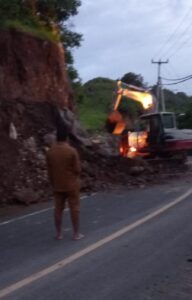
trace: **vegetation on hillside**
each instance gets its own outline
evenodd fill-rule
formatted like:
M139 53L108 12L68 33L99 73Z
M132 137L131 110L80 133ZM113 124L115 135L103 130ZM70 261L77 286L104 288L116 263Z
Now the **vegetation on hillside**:
M23 31L31 33L41 38L45 38L53 41L62 42L65 48L66 59L69 76L72 80L78 106L79 113L81 121L86 128L95 129L99 129L103 128L109 111L114 100L116 87L116 81L108 78L95 78L82 85L78 77L78 73L74 66L73 56L71 50L75 47L79 47L82 39L82 35L73 31L69 21L70 17L74 16L78 13L78 9L81 4L81 0L12 0L10 1L0 0L0 28L16 28ZM179 126L182 128L192 128L192 98L183 93L175 93L167 89L164 90L166 109L170 111L174 111L178 117ZM123 98L119 108L121 112L126 114L132 119L136 118L142 111L141 105L127 98ZM139 74L129 72L122 76L121 80L126 83L135 85L139 87L147 87L143 77Z
M99 130L103 128L105 124L108 113L110 110L115 99L116 81L106 78L96 78L89 81L82 86L79 84L78 90L79 92L77 98L80 119L83 125L88 129L95 129ZM192 128L192 97L187 96L185 93L181 92L175 93L165 88L164 93L166 108L167 111L171 111L176 113L179 128ZM142 108L140 104L132 100L122 96L121 106L120 104L119 110L124 114L128 116L132 120L136 119L139 115L143 113ZM130 84L136 85L142 87L147 87L142 76L132 73L127 73L121 78L125 83ZM155 94L155 85L152 92Z
M77 99L80 118L81 121L84 126L89 129L101 129L104 125L107 117L107 113L108 113L112 104L112 100L114 92L116 88L116 81L110 79L104 78L96 78L89 81L83 85Z
M72 56L71 49L75 47L79 47L82 38L81 34L75 32L71 30L68 21L70 17L75 15L78 13L78 9L81 4L80 0L12 0L10 1L0 0L0 28L16 28L25 32L29 32L39 37L44 38L55 41L60 41L64 44L66 55L66 60L68 68L68 72L70 77L72 81L78 79L78 74L73 65L74 61Z
M83 85L77 99L79 111L80 119L83 125L88 129L96 129L100 130L104 127L109 111L111 110L116 99L117 81L106 78L99 77L89 81ZM121 103L119 107L119 111L124 115L128 116L132 120L136 118L143 112L142 108L140 104L132 100L125 97L122 97ZM128 73L123 76L121 80L126 83L136 85L142 87L144 86L144 82L142 76L132 73Z

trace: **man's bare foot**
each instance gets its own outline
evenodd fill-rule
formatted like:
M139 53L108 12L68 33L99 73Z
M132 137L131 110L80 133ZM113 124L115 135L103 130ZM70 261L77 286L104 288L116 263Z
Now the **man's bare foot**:
M80 233L78 234L74 234L73 236L73 240L79 240L85 237L84 236L84 235Z

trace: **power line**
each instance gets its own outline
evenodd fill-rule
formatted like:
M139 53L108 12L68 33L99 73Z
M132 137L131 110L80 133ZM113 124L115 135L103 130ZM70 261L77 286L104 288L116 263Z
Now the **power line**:
M189 78L189 80L192 76L192 74L181 78L171 79L163 77L160 77L164 80L171 81L177 81L184 80Z
M169 60L169 65L166 66L171 70L171 71L174 75L174 77L177 76L175 77L180 77L182 76L178 75L178 73L175 69L175 65L174 67L170 61Z
M162 56L163 58L163 56L167 56L170 58L175 52L175 48L174 51L172 51L172 53L168 56L168 52L169 54L170 50L172 50L172 49L178 42L179 36L178 39L175 40L175 43L174 41L167 50ZM180 42L183 38L187 32L190 28L192 24L192 21L185 29L185 30L180 33L181 39L180 41L179 39L179 45L180 43ZM182 47L182 45L178 46L181 47ZM177 46L176 50L178 48Z
M192 76L186 79L181 80L177 82L172 83L162 84L167 86L170 85L176 85L189 80L192 79Z
M170 54L169 58L173 57L182 47L183 49L183 46L187 44L189 40L190 41L191 40L191 36L185 40L180 46L175 49L176 50L171 53L173 54ZM192 26L192 23L191 24Z
M169 67L168 63L167 65L165 65L164 71L167 71L162 73L166 73L166 76L168 73L168 78L178 77L180 76L175 74L177 73L173 72L174 71L170 68Z
M186 20L192 9L192 7L191 7L184 16L176 27L174 31L173 32L162 45L160 48L160 49L154 57L156 57L159 52L161 54L162 51L165 47L175 36L179 28L181 28L181 27Z

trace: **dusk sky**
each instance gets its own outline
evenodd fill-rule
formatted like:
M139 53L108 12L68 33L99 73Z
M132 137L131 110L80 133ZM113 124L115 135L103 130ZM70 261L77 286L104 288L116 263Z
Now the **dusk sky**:
M74 50L75 65L83 82L85 82L96 77L105 77L113 79L121 78L125 73L132 72L140 74L144 77L144 81L151 85L155 84L157 80L157 64L151 64L151 60L165 60L169 59L169 63L162 65L162 77L172 79L185 77L192 74L192 59L191 55L192 47L192 0L98 0L82 0L82 4L79 9L79 13L73 20L74 27L73 30L83 34L83 41L81 47ZM184 83L167 87L177 92L182 91L192 96L192 79Z

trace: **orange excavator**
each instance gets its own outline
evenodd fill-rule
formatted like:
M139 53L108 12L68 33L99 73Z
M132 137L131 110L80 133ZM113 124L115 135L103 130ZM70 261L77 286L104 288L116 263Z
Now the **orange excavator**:
M123 156L133 158L140 156L141 157L168 157L178 155L185 158L187 150L192 149L192 130L187 129L177 130L175 114L171 112L160 112L157 110L158 104L157 100L153 94L148 90L131 85L128 85L120 81L117 84L116 98L113 110L108 116L106 126L109 132L115 135L121 135L120 144L120 154ZM127 126L127 122L125 117L118 110L123 96L138 102L142 105L144 112L134 124L134 129L130 130Z
M126 84L121 81L117 81L117 88L115 102L113 106L112 112L109 115L107 119L107 125L108 131L112 133L113 134L118 135L122 133L127 126L126 118L119 112L119 108L121 103L122 97L126 97L140 103L142 106L145 113L148 112L152 112L156 110L156 101L153 95L147 90L131 85Z

